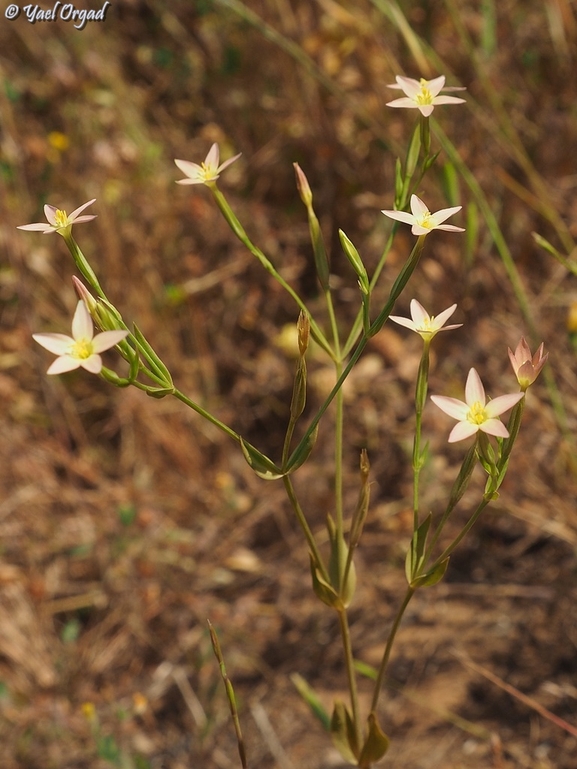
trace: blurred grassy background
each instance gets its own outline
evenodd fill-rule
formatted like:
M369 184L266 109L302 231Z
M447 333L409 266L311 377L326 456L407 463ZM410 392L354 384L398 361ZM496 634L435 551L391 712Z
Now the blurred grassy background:
M75 228L75 236L126 320L136 320L174 373L177 385L262 449L279 456L295 368L281 331L296 321L297 309L230 233L204 188L178 187L174 157L200 162L214 140L224 156L244 154L222 177L222 187L252 238L322 317L304 209L295 190L293 161L307 173L332 259L335 295L344 329L356 313L356 283L338 245L338 228L345 229L371 268L379 258L390 226L379 211L392 206L394 161L412 129L415 114L386 108L395 74L429 78L444 73L450 85L466 85L467 105L434 112L444 150L421 192L432 209L462 204L467 237L433 234L398 315L414 295L434 314L456 301L462 330L438 339L430 389L460 396L467 370L475 365L493 395L515 388L505 351L524 334L550 348L550 376L531 389L525 422L501 498L453 560L446 583L417 599L400 635L381 718L394 743L384 765L412 767L577 767L576 740L468 669L454 655L462 651L567 720L575 722L576 622L575 352L566 322L575 298L577 85L575 81L577 22L570 0L401 2L314 0L117 0L103 22L78 31L62 21L38 23L0 18L0 391L3 403L0 473L0 754L3 769L99 769L110 764L171 768L239 766L226 704L206 631L207 616L218 627L229 673L237 687L252 767L335 767L339 762L288 678L297 671L316 687L327 707L344 684L333 616L310 599L307 556L280 487L258 481L228 441L177 402L148 400L140 391L117 391L81 371L53 379L44 376L50 357L30 340L32 331L67 331L75 303L70 259L61 238L17 231L16 225L42 220L44 202L71 210L94 196L95 222ZM352 615L357 658L374 665L403 583L402 562L410 530L411 393L420 352L419 340L387 325L368 350L348 386L347 457L349 510L356 500L358 450L367 446L373 469L373 508L359 557L362 586ZM331 507L329 414L311 463L295 477L317 531ZM427 412L426 427L434 453L424 502L437 511L463 449L446 446L447 419ZM384 297L413 240L400 231L378 289ZM331 382L326 359L311 359L310 414ZM546 236L571 261L563 267L534 245L532 230Z

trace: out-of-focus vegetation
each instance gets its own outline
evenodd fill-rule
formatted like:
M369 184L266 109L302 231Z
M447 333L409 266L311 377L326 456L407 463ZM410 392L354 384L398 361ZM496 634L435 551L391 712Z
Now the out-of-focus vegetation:
M495 391L513 381L505 351L524 334L550 349L549 376L532 388L516 455L499 501L452 563L447 582L416 601L401 631L382 708L393 743L384 765L423 769L437 767L577 767L575 739L458 660L463 654L568 721L575 721L576 625L575 348L566 323L575 301L574 251L577 175L577 20L570 0L438 1L340 0L117 0L100 23L77 32L70 23L0 19L0 380L2 435L0 446L0 760L3 769L97 769L109 765L144 767L238 767L234 734L206 626L207 616L218 629L229 673L237 690L250 764L258 769L335 766L328 738L310 717L289 676L297 672L327 700L345 686L332 617L310 598L307 555L279 488L259 482L227 439L176 403L113 389L82 371L47 379L47 355L30 340L32 331L67 331L75 304L69 256L59 236L17 232L16 225L42 220L46 201L70 211L94 196L97 219L74 232L125 319L135 319L169 364L179 385L270 455L281 450L294 366L283 330L296 321L297 309L236 241L203 188L178 187L174 157L199 162L216 140L224 157L243 152L221 182L251 236L314 307L321 307L304 211L295 188L293 162L298 162L309 177L327 244L342 318L355 318L357 285L337 239L343 228L372 268L390 227L379 210L393 207L394 163L416 116L384 106L396 94L385 87L398 74L427 78L446 73L448 84L467 86L465 107L435 110L434 141L442 152L422 191L433 208L463 204L468 236L458 241L437 233L398 313L405 314L412 295L435 313L456 301L468 334L441 339L430 387L460 396L466 372L474 364ZM355 655L374 666L404 578L402 564L410 529L410 399L420 352L419 340L387 325L371 344L348 387L347 466L352 479L346 503L355 506L358 448L368 447L374 481L352 633ZM321 431L313 462L296 475L320 528L333 500L321 467L331 451L330 415ZM436 504L435 484L448 485L462 448L446 446L446 422L441 414L425 414L434 459L427 471L431 509ZM401 231L382 278L383 297L413 241ZM311 359L311 410L331 384L325 359ZM561 264L535 244L533 230L551 242L568 263Z

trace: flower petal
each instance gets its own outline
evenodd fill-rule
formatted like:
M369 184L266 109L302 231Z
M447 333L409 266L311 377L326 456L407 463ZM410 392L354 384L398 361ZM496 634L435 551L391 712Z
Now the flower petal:
M66 335L58 333L39 333L32 335L33 339L43 347L56 355L65 355L74 343L74 339Z
M462 209L462 206L449 207L451 208L442 209L434 213L431 218L434 222L435 226L439 225L447 219Z
M222 172L223 170L229 166L234 162L240 157L242 153L238 153L238 154L227 160L218 167L218 173Z
M432 114L434 110L434 106L430 104L426 104L424 105L416 105L421 113L424 117L428 117Z
M431 399L435 404L438 407L447 414L452 417L459 420L466 420L469 410L469 406L465 403L452 397L431 395Z
M216 172L219 166L219 145L215 142L211 147L205 159L204 164L206 168L212 171Z
M434 327L439 330L443 327L445 322L449 319L456 309L457 305L456 303L450 307L443 311L437 316L435 318L434 323ZM450 327L454 328L455 326ZM460 326L461 324L457 324Z
M400 325L401 325L414 331L417 331L417 329L414 322L407 318L398 316L389 316L389 319Z
M410 310L411 316L415 326L420 327L422 326L424 322L430 319L429 315L420 303L416 299L412 299L410 305Z
M524 397L523 391L518 393L510 394L499 396L487 403L485 407L485 411L488 417L492 418L497 416L510 409Z
M442 75L431 80L426 82L426 86L433 97L436 97L439 92L444 88L446 77Z
M444 104L453 104L464 103L467 101L461 98L444 95L434 96L433 105L436 106Z
M92 348L95 353L100 353L113 347L126 337L129 332L125 330L111 330L102 332L96 335L92 341Z
M478 430L480 426L467 421L461 421L454 426L449 436L448 441L450 444L467 438L475 434Z
M47 370L47 374L52 375L64 373L80 367L81 363L79 359L73 357L68 355L63 355L55 360Z
M392 210L382 210L381 212L389 218L409 224L414 224L414 216L408 212Z
M483 385L477 371L473 368L471 368L468 375L465 388L465 400L468 406L471 406L476 403L480 403L484 407L486 402L486 397Z
M447 231L456 232L464 232L465 228L460 227L452 225L446 225L442 224L437 226L433 229L438 229Z
M79 300L75 312L72 323L72 335L75 340L85 339L88 340L92 340L94 333L94 329L92 319L85 304L82 300Z
M482 423L479 427L482 431L488 434L499 437L505 438L509 438L509 433L507 429L500 420L495 418L496 419L489 419Z
M77 221L79 222L78 218L79 214L89 206L96 202L96 199L93 199L82 205L73 211L68 217L70 223ZM96 218L96 215L90 217L90 219ZM83 221L87 221L89 220L82 217Z
M419 81L415 79L402 76L396 76L396 81L399 87L406 95L412 99L414 99L421 90L421 85Z
M386 103L386 106L397 108L418 108L419 105L412 99L408 97L401 97L390 102Z
M80 366L91 373L99 374L102 368L102 360L99 354L94 354L89 357L78 361Z
M23 230L29 231L33 231L54 232L53 228L47 223L34 223L32 224L19 226L16 228Z
M416 194L411 195L410 204L411 211L414 217L419 218L424 215L429 213L429 210L425 204Z
M191 179L201 181L200 175L204 173L202 167L195 163L188 161L176 159L174 161L177 166L185 175ZM179 183L192 183L186 180L185 180Z
M56 216L57 208L53 206L46 204L44 207L44 212L48 222L53 226L57 226Z

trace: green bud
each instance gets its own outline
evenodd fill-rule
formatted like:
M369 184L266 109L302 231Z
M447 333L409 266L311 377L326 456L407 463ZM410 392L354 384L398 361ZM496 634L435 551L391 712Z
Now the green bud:
M359 285L364 294L368 294L370 289L368 275L359 253L353 244L347 236L342 230L339 230L339 236L342 247L345 254L349 260L359 279Z

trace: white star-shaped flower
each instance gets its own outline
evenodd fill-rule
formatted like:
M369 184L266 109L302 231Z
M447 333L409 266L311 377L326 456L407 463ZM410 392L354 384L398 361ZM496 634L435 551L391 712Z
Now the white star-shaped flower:
M431 396L431 400L443 411L459 421L449 435L448 442L453 443L469 437L480 430L488 434L504 438L509 438L509 431L497 417L511 408L524 397L524 393L509 394L497 397L487 403L484 388L476 369L470 368L465 389L465 403L452 397L438 396Z
M59 374L81 367L94 374L99 374L102 368L102 361L100 353L111 348L127 336L129 332L125 330L117 330L105 331L94 336L93 321L84 303L81 299L77 305L72 324L72 337L58 333L46 333L32 334L35 341L51 352L59 356L48 369L47 374Z
M19 229L29 231L39 231L48 234L56 232L64 236L70 234L72 225L90 221L96 218L96 215L86 215L80 216L81 212L94 203L96 199L92 199L76 209L69 215L64 211L50 205L44 205L44 211L47 219L47 223L34 223L16 227Z
M435 335L441 331L446 331L458 328L463 324L456 324L445 326L444 324L455 311L457 304L454 304L442 312L437 316L430 316L419 302L414 298L410 304L411 319L399 316L390 316L390 320L410 329L421 335L423 339L428 340L432 339Z
M452 207L440 210L435 213L431 213L423 201L417 196L413 194L410 200L411 213L393 210L381 210L388 217L398 221L412 225L412 233L419 236L426 235L430 232L435 229L457 232L462 232L465 228L443 224L444 221L454 214L461 210L462 206Z
M439 95L442 90L449 91L467 90L461 87L445 87L445 76L440 76L429 81L422 78L418 81L414 79L400 76L396 76L396 83L386 86L392 89L402 90L406 96L391 101L386 105L396 108L417 108L425 118L430 116L436 106L444 104L451 104L464 103L465 99L444 95Z
M217 143L214 143L210 149L205 159L200 165L196 163L188 161L175 159L175 164L188 178L182 180L178 180L177 183L185 185L196 184L203 184L214 181L219 178L221 172L239 158L242 153L238 154L219 165L219 148Z

